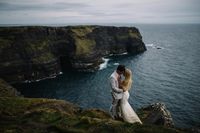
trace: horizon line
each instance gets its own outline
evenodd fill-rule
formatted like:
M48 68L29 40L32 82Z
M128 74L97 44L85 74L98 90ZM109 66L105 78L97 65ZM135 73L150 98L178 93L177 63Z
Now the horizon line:
M73 22L71 23L0 23L1 26L47 26L66 25L66 26L69 25L118 25L127 24L131 25L138 24L147 24L152 25L150 24L154 25L155 24L166 25L181 24L179 25L184 24L200 24L200 23L133 23L117 22L114 23L108 22L109 23L105 22L100 22L102 23L94 22L89 23L91 22L89 22L85 23L87 22L83 23Z

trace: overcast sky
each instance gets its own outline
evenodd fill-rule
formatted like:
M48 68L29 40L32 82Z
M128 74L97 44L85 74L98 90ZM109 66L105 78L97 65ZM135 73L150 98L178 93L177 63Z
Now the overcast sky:
M200 23L200 0L0 0L0 24L53 24L76 23Z

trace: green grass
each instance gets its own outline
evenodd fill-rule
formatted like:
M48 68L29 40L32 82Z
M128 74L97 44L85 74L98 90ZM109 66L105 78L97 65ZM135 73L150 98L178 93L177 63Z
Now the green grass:
M124 132L147 133L179 133L184 132L173 128L166 128L162 126L148 125L131 124L124 122L112 120L106 112L100 110L94 109L82 111L78 111L78 108L74 107L70 104L64 101L48 99L34 98L25 98L15 97L11 98L5 97L0 97L0 117L4 119L0 123L0 129L7 132L18 131L42 132L48 128L49 130L57 132L106 132L115 132L119 133ZM31 128L35 126L38 129Z
M138 33L134 32L131 30L129 30L129 33L128 33L130 37L139 39Z
M79 56L83 55L87 55L91 53L92 53L94 46L95 48L96 42L95 41L90 39L84 38L77 38L75 39L76 51L76 55Z
M53 59L55 59L55 56L50 52L47 52L43 53L40 55L36 57L34 57L31 59L34 65L35 64L41 64L39 63L43 64L41 63L46 63L52 60Z
M50 41L46 38L47 39L37 40L25 40L25 48L27 52L40 52L49 51L49 45Z
M95 27L85 26L80 26L78 27L71 27L71 31L74 33L72 34L75 44L76 48L76 52L75 52L77 56L83 56L87 55L86 56L92 53L93 52L93 48L97 45L96 44L95 40L89 37L88 34L93 32L94 28Z
M30 41L30 39L27 43L26 45L25 43L25 50L27 53L35 55L34 57L33 55L31 59L34 64L46 63L56 58L53 54L50 49L49 43L51 42L46 38L46 39L34 41L35 40Z
M94 29L94 27L86 26L81 26L79 27L72 27L71 29L74 34L79 37L84 37L88 34L92 32Z
M11 40L3 38L0 37L0 51L1 51L5 48L11 47L11 42L12 44L13 40Z
M126 31L129 33L124 34L120 34L116 35L116 39L119 41L127 40L129 38L135 38L140 39L139 34L140 33L135 32L130 29L131 30Z

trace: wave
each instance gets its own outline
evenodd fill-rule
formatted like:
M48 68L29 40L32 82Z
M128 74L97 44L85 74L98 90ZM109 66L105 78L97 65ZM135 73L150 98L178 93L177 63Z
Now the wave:
M145 45L148 47L153 47L155 45L152 43L148 44Z
M60 75L64 73L63 72L59 72Z
M112 65L119 65L119 63L115 63Z
M127 55L129 53L127 52L123 52L125 53L113 54L108 55L110 56L114 56Z
M102 58L103 62L104 61L101 65L100 63L99 70L103 70L103 69L107 68L108 63L109 59L105 58Z
M165 48L152 44L154 43L149 43L151 44L146 44L147 47L151 47L157 49L163 49Z
M117 54L118 55L127 55L129 53L127 52L123 52L125 53Z
M30 80L26 80L22 82L24 83L28 83L37 82L47 79L51 79L55 78L59 75L63 74L64 73L60 71L58 74L53 74L47 77L41 78L42 79Z

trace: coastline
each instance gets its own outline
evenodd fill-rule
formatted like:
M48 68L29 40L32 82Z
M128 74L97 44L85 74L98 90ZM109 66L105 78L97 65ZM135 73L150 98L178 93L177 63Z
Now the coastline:
M37 26L4 27L0 27L0 42L1 46L0 49L2 52L0 54L1 59L0 74L2 78L9 82L37 81L43 79L56 76L61 72L63 67L68 67L77 71L88 72L94 72L100 69L100 65L104 62L103 58L111 55L128 54L138 54L146 51L146 47L143 41L142 42L142 37L139 31L136 27L126 27L104 26L100 26L96 25L94 26L86 25L84 26L71 26L59 27Z

